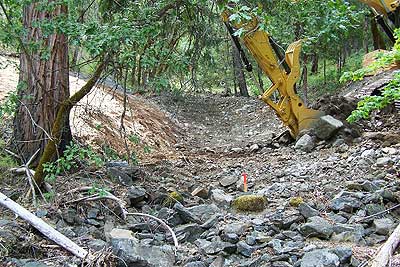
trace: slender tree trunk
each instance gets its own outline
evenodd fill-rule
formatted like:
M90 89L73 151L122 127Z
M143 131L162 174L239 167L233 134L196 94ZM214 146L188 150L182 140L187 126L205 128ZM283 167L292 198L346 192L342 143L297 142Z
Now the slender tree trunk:
M76 67L77 62L79 61L80 55L80 49L79 47L75 47L73 54L73 58L71 62L71 68L76 69L74 70L78 69Z
M325 85L327 81L326 76L326 59L324 59L323 64L323 71L324 83Z
M366 55L369 51L368 42L369 44L368 40L368 36L369 22L370 19L366 15L364 22L364 33L363 44L365 51L365 53Z
M264 75L261 69L262 68L257 68L258 82L261 89L261 92L259 93L263 94L265 90L264 87L264 83L262 79L263 75Z
M20 60L19 88L18 93L20 101L14 120L14 130L13 135L18 153L26 159L30 158L39 148L40 152L34 161L32 161L32 165L36 166L45 146L51 137L52 133L51 130L56 115L61 103L69 97L69 76L68 53L68 44L67 37L62 34L53 34L47 37L44 36L40 28L35 27L36 22L43 19L51 19L63 14L67 14L67 7L62 5L55 5L54 10L50 11L37 10L37 3L34 2L23 7L23 24L27 33L23 40L23 44L34 43L43 43L45 50L49 53L46 60L44 54L38 50L27 50L21 53ZM62 133L60 146L58 152L62 151L72 138L69 125L69 120L65 120L65 124L62 127ZM55 2L52 0L48 0L49 4ZM54 158L57 153L51 156Z
M381 49L386 49L385 46L384 40L383 39L378 28L377 22L376 21L374 17L372 17L371 22L371 31L372 33L374 50Z
M315 52L312 56L312 62L311 73L313 74L317 74L318 72L318 66L319 60L317 59L319 59L317 54Z
M233 41L232 42L233 53L235 76L237 79L238 84L241 97L242 96L249 97L245 76L243 69L242 63L240 57L240 53Z

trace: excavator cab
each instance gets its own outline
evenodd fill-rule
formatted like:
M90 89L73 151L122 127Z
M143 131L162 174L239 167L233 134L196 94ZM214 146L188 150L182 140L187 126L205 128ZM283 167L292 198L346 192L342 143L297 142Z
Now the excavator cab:
M232 25L229 19L230 15L229 9L222 12L222 17L234 42L238 48L247 70L252 70L247 59L243 60L245 56L242 50L237 36L234 35L235 29L242 28L247 32L240 38L257 62L259 66L272 82L272 84L264 93L260 98L271 107L280 119L289 129L292 137L295 139L302 130L311 128L324 114L320 111L308 108L295 90L295 86L300 76L300 64L299 59L301 48L301 41L297 41L291 44L287 49L284 56L280 52L279 47L270 35L259 28L259 20L255 17L249 21L236 25ZM275 94L279 94L277 100L272 96Z

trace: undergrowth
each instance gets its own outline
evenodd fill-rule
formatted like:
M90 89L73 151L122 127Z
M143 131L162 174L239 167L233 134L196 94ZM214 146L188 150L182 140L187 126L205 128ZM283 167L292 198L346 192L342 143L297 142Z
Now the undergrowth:
M372 111L376 110L380 110L397 100L400 100L400 74L396 74L391 82L381 91L381 95L375 96L367 96L360 100L356 108L347 119L348 122L352 123L362 119L368 119ZM342 82L351 80L354 81L362 80L364 76L370 73L373 73L380 69L383 69L387 66L400 61L400 29L395 29L396 42L391 51L385 52L380 54L375 62L372 63L368 66L352 72L345 72L340 79Z

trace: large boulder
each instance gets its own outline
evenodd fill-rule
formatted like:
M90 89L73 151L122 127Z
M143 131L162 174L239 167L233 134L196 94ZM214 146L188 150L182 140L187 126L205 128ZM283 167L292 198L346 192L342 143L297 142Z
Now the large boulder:
M329 115L325 115L320 118L316 123L313 128L313 130L316 136L321 139L326 140L330 139L332 137L343 127L343 123Z
M332 225L326 220L321 217L317 216L313 216L315 217L310 217L307 222L301 226L300 231L304 236L309 237L316 237L324 239L329 239L333 232L333 225Z
M300 137L297 141L295 145L295 149L297 149L301 150L305 152L311 152L315 146L315 138L314 138L308 134L304 134L304 135Z
M339 257L335 254L326 249L320 249L305 253L301 261L301 267L337 267L340 265L340 261Z
M171 246L166 245L162 246L151 246L147 244L142 244L139 240L132 236L132 231L120 229L113 229L110 233L110 242L114 253L120 260L117 266L140 267L171 267L175 264L175 259L174 252Z

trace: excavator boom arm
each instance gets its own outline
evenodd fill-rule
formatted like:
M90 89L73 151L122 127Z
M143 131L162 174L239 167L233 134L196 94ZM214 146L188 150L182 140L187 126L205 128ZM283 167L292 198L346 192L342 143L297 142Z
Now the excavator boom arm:
M266 103L272 108L283 123L289 127L292 136L296 137L302 129L306 129L311 127L313 123L321 117L323 113L319 111L307 108L304 104L302 100L297 94L295 90L295 84L298 80L300 75L300 67L299 58L301 47L301 42L297 41L291 44L286 51L284 59L280 57L273 40L267 32L259 29L259 22L254 16L251 21L237 25L231 25L229 20L230 12L226 10L222 14L223 21L234 28L244 28L246 33L241 38L247 48L257 62L259 66L272 82L272 85L264 93L261 98ZM278 100L272 96L278 94Z

